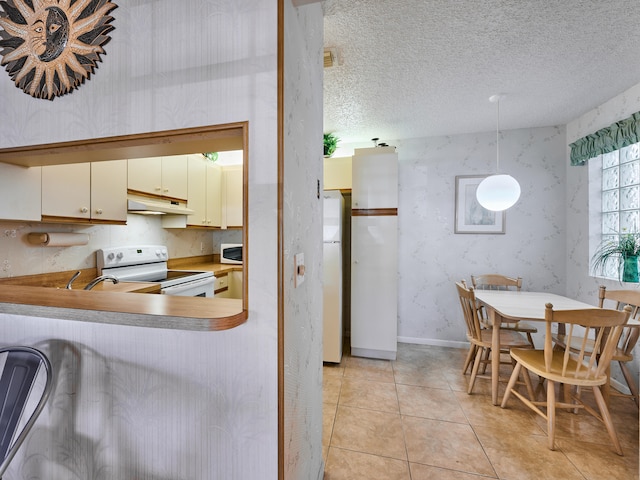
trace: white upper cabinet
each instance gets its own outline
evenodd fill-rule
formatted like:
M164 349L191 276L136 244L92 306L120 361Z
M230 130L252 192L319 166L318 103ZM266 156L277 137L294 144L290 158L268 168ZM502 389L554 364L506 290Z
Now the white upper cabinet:
M128 160L128 189L140 192L162 196L162 157L150 157L148 158L143 158Z
M352 157L340 157L332 158L324 158L323 172L324 174L324 190L352 190Z
M356 149L352 161L352 209L378 209L397 208L398 202L397 176L398 172L398 158L394 147L377 147L373 148Z
M89 220L91 213L91 184L90 180L91 170L90 162L73 164L48 166L42 167L42 216L44 221L48 217L57 217Z
M193 226L214 227L220 227L221 211L221 168L199 155L188 155L188 207L196 212L187 217L187 225Z
M222 202L221 193L222 171L221 167L213 164L207 164L206 173L206 214L207 222L216 227L221 227L221 206Z
M0 163L0 190L4 196L0 204L0 219L10 220L41 221L41 167L33 167L27 168L8 164Z
M243 165L233 165L231 166L224 166L222 169L222 208L221 228L243 227Z
M139 159L132 159L128 161L128 189L133 191L138 192L181 200L187 200L188 196L188 190L187 155L176 155L178 156L158 157L151 157Z
M118 223L125 223L127 211L126 198L127 174L127 160L122 160L102 162L47 166L42 167L42 220L59 221L66 219L73 219L99 222Z
M122 222L126 222L127 218L127 160L116 160L114 161L95 162L91 163L91 219L96 220Z
M187 155L179 155L177 156L162 157L162 196L186 200L188 197L188 183L187 174L188 166Z

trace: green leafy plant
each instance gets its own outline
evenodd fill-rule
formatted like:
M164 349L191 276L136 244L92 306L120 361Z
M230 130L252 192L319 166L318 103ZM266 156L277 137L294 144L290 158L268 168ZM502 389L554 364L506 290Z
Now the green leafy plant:
M339 141L339 138L332 133L324 133L324 155L329 157L332 156L336 149Z
M624 272L625 266L625 260L634 259L637 268L637 257L640 256L640 239L638 234L620 234L617 240L608 240L603 242L596 250L592 258L592 267L595 272L605 273L607 265L611 262L616 262L619 273L619 278L626 281Z
M208 153L203 153L203 157L204 156L211 161L214 162L218 159L218 153L216 152L206 152Z

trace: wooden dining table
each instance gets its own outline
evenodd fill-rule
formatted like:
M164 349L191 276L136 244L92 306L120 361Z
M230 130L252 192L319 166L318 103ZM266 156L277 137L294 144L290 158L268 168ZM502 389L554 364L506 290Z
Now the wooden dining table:
M500 355L494 352L500 352L500 323L514 323L521 320L545 322L545 305L550 302L555 310L568 310L594 308L598 307L563 296L545 292L482 290L476 290L475 295L478 302L484 306L493 327L492 334L492 345L491 366L491 386L492 404L499 405L498 395Z

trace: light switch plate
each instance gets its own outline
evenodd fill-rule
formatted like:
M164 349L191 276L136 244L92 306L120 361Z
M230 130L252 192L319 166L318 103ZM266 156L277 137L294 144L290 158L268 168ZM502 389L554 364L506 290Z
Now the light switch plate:
M299 253L294 256L294 285L296 288L301 285L304 281L305 277L305 272L304 255L303 253Z

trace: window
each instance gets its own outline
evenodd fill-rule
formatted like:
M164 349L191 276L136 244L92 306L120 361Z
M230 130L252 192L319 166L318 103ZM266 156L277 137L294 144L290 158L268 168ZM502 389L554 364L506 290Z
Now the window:
M640 143L636 143L623 148L600 155L589 162L590 192L590 219L592 244L591 253L604 241L617 241L620 234L640 234ZM605 272L593 272L606 278L619 279L619 273L614 262L610 262ZM596 216L599 217L599 221L594 221Z

